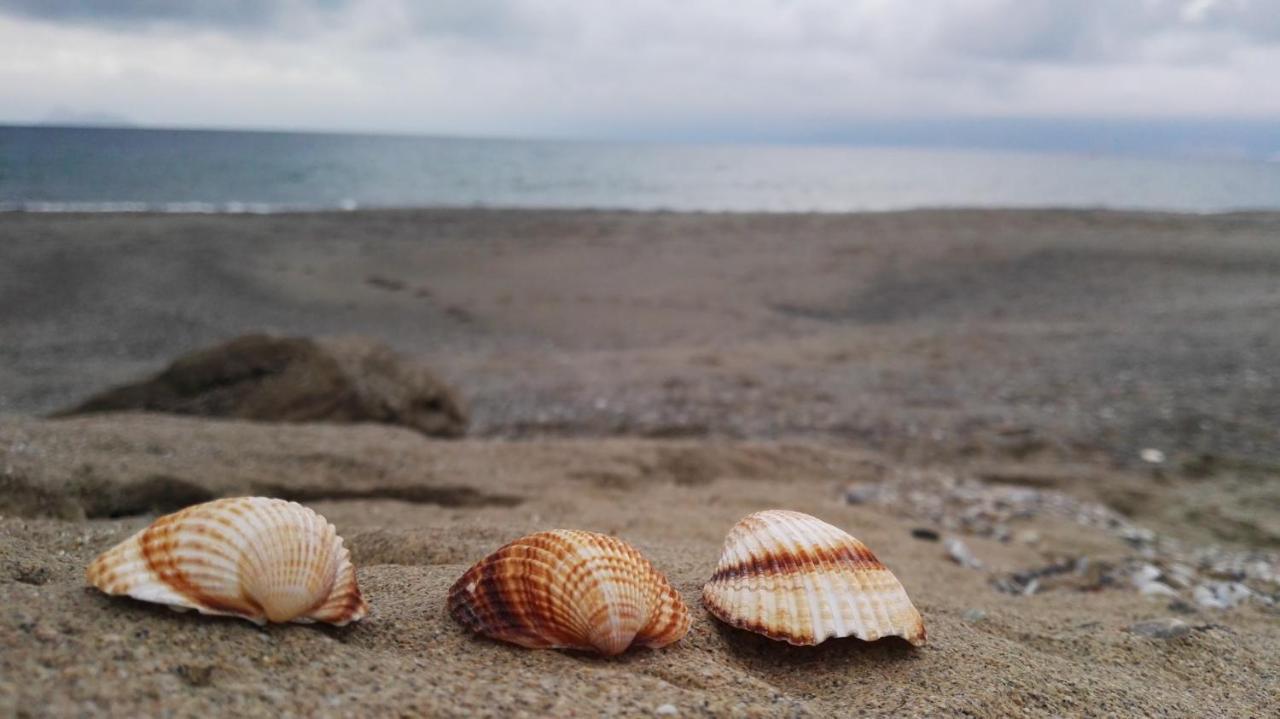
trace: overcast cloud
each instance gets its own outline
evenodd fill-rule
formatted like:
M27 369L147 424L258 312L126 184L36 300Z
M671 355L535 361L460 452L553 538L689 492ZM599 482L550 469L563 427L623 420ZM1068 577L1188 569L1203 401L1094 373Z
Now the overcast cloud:
M204 0L200 2L56 0L0 0L0 122L40 122L58 110L120 116L143 125L358 130L483 135L804 140L838 136L843 125L937 118L1117 118L1195 121L1246 120L1254 126L1280 117L1280 0L610 0L448 0L428 3L405 0Z

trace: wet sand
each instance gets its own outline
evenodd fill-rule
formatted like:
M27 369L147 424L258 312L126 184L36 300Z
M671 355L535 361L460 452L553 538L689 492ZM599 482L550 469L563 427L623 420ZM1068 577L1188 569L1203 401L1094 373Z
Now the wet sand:
M1280 216L1030 211L942 211L836 216L715 215L471 210L265 216L0 216L0 648L0 713L24 714L463 715L651 715L668 703L682 716L978 715L1265 715L1280 699L1276 563L1280 542L1280 334ZM352 548L374 616L353 627L270 626L181 614L86 589L83 565L159 513L210 497L259 492L301 500L333 520ZM427 361L469 401L474 421L470 438L451 442L377 426L274 425L130 414L46 421L39 416L161 368L176 355L252 330L307 336L365 334ZM671 648L604 659L577 653L525 650L470 636L443 612L445 588L483 554L528 531L560 526L613 532L635 543L670 577L695 612L690 636ZM814 649L793 648L720 625L699 606L699 591L734 520L766 506L800 509L842 526L867 543L901 579L927 621L929 645L838 639ZM1225 582L1244 584L1254 595L1230 610L1198 603L1196 587ZM912 538L917 527L962 540L984 565L970 570L950 560L942 542ZM1130 576L1151 564L1178 596L1142 596ZM1173 639L1145 636L1134 623L1154 619L1184 622ZM1194 569L1187 586L1173 586L1180 565ZM1142 449L1159 449L1163 462L1142 461Z

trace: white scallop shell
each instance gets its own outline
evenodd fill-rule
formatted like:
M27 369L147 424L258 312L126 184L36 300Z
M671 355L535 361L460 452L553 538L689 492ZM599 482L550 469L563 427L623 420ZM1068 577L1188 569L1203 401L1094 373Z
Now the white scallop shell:
M747 516L729 531L716 573L703 588L704 604L713 615L729 624L797 645L815 645L829 638L854 636L867 641L897 635L918 646L925 643L926 635L922 619L898 580L865 545L840 529L809 515L785 510L768 510Z
M332 524L313 511L294 502L260 497L240 497L206 502L163 517L98 557L86 570L87 581L106 593L169 605L176 609L194 609L203 614L237 616L256 622L325 622L342 626L368 614L346 549Z

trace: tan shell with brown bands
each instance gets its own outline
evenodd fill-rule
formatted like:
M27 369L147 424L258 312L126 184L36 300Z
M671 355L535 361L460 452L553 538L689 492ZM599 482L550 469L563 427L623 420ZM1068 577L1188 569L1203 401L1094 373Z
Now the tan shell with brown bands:
M87 581L104 592L169 605L176 609L194 609L203 614L238 616L262 625L265 621L324 622L343 626L368 614L347 551L333 526L316 512L290 501L258 497L243 497L210 501L165 516L98 557L86 570Z
M838 528L801 512L770 510L748 515L729 531L716 573L703 587L703 602L711 613L729 624L796 645L814 645L832 637L854 636L866 641L889 636L900 636L917 646L925 644L926 635L921 616L910 601L902 585L864 544Z
M657 649L682 639L690 627L690 614L678 593L635 547L616 537L579 530L554 530L536 533L511 542L471 567L451 588L448 598L448 610L456 620L478 633L530 648L559 648L597 651L608 656L620 653L633 643Z

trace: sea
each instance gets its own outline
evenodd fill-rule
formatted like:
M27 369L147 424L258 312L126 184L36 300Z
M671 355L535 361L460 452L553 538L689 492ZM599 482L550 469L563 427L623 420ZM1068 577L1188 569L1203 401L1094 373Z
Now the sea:
M286 211L426 207L497 207L707 211L822 212L874 211L934 207L1053 207L1139 209L1200 213L1280 209L1280 161L887 147L624 143L227 131L0 126L0 211L264 213Z

